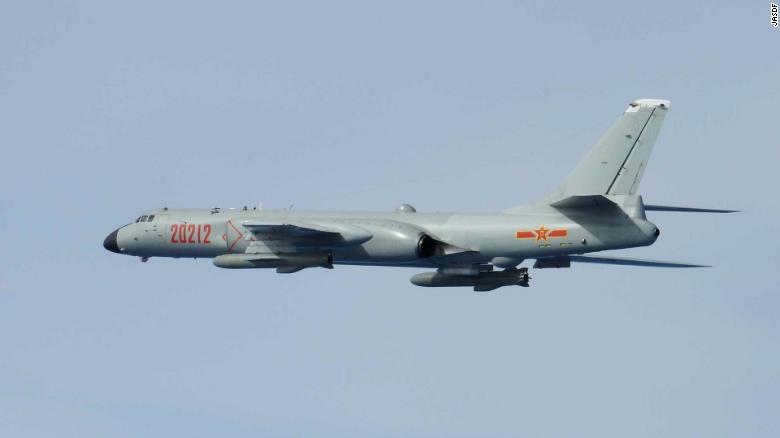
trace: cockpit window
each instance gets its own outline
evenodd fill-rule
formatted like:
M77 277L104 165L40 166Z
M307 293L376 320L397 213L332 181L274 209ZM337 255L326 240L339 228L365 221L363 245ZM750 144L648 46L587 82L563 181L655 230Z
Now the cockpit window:
M137 223L141 221L143 216L139 216L135 221L135 223Z
M154 219L155 215L149 215L147 219L148 222L150 222Z

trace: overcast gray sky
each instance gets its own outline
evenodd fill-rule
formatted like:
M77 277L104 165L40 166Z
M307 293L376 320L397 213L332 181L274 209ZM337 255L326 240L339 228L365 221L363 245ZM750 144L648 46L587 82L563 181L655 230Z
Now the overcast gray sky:
M0 15L0 373L0 436L16 437L497 436L778 436L780 432L778 249L778 106L780 69L779 30L770 26L770 2L686 2L659 0L650 2L207 2L3 2ZM406 201L423 211L495 211L543 196L563 178L632 99L667 98L673 103L640 190L648 203L743 209L738 215L652 214L663 233L654 247L623 251L622 255L713 264L709 270L667 270L598 266L534 272L533 286L477 295L467 288L431 290L413 287L407 279L420 270L343 267L307 270L293 275L218 270L207 260L139 260L106 252L101 245L104 235L150 208L263 205L267 208L389 210Z

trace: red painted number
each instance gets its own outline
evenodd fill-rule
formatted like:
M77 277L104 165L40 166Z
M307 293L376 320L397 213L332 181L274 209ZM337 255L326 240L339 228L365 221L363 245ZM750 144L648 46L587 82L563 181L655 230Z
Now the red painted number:
M209 238L211 231L211 225L209 224L205 224L203 227L205 234L205 236L202 243L209 244L212 242L209 240Z
M211 224L172 224L170 231L170 243L177 244L209 244L212 242L209 239L212 228Z

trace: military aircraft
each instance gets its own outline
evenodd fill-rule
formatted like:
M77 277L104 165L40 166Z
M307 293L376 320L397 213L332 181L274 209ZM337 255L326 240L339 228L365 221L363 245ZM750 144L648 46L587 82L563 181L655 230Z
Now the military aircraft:
M292 273L311 267L333 268L335 264L427 268L436 269L410 277L414 285L430 287L467 286L477 291L487 291L510 285L529 286L528 267L517 267L527 259L535 260L533 268L568 268L573 262L658 267L705 267L701 265L583 254L652 245L661 232L646 216L647 211L724 213L735 211L644 204L637 191L662 123L670 109L669 100L641 99L633 102L556 190L539 202L512 207L500 213L474 214L418 212L407 203L390 212L336 212L272 210L245 207L241 209L184 209L162 208L145 213L132 223L115 230L105 238L104 247L111 252L136 256L145 262L151 257L213 257L213 264L222 268L273 268L279 273Z

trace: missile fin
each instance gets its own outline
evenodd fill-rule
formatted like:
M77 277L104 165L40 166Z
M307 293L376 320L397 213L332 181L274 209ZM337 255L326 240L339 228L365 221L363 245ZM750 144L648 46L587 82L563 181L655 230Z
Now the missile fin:
M494 290L499 288L503 286L505 286L505 284L495 284L489 285L485 284L487 285L476 285L473 290L476 292L486 292Z

